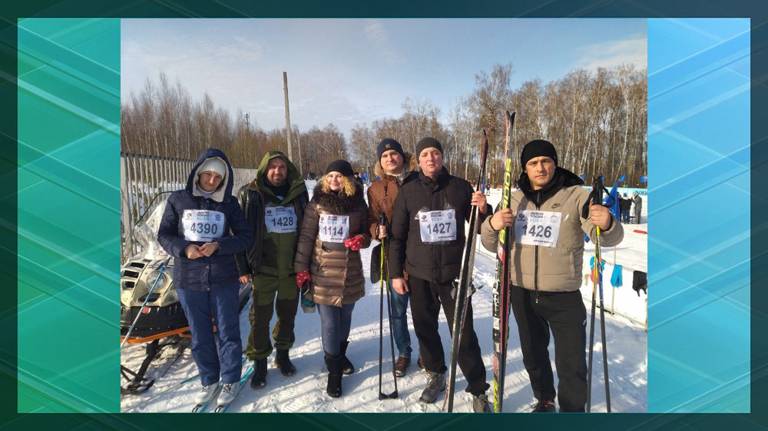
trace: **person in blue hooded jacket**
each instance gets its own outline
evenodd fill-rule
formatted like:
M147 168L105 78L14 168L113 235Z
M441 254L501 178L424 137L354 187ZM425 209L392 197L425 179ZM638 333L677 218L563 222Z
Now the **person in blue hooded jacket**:
M173 279L179 299L190 326L192 337L191 349L203 386L195 400L199 405L208 402L220 392L218 402L224 404L234 399L242 369L242 347L239 326L239 275L234 255L249 248L253 240L253 234L232 191L234 178L232 168L226 156L221 150L210 148L203 152L191 170L185 189L171 193L158 230L158 242L174 259ZM213 331L214 322L217 328L216 335ZM218 348L214 338L218 337Z

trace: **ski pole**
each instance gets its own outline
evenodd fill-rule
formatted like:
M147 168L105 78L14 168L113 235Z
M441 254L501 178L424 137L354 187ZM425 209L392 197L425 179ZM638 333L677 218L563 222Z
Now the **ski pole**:
M605 320L605 313L603 289L602 275L602 271L600 271L600 278L598 278L599 297L600 303L601 334L603 358L604 380L605 385L606 401L607 412L610 413L611 411L608 368L606 335ZM597 231L598 242L596 244L599 248L599 240L600 230L598 226Z
M142 311L148 302L157 285L159 281L162 277L165 271L167 264L171 258L169 257L160 264L158 273L152 285L146 295L144 301L139 309L136 317L129 328L124 337L119 347L122 348L128 340L136 325L139 319L142 315Z
M479 225L477 221L479 216L479 209L476 205L471 210L469 221L469 228L462 257L462 264L459 281L455 289L455 303L453 315L451 361L449 371L449 378L447 386L447 393L442 409L452 413L453 408L455 389L455 383L457 363L464 323L469 305L476 239ZM485 130L483 128L483 135L480 170L477 183L477 191L484 192L487 156L488 152L488 138Z
M601 326L601 332L603 359L604 379L605 383L607 412L611 412L608 368L607 361L607 351L605 331L605 318L601 263L600 236L601 230L599 226L595 226L596 231L595 246L595 259L593 271L593 283L592 302L590 324L590 339L588 368L587 397L587 412L591 412L591 389L593 360L595 315L596 299L596 291L599 290L600 300ZM598 177L593 184L592 199L592 204L598 205L602 205L602 197L603 185L600 177Z
M590 322L590 335L588 355L587 392L587 412L591 412L592 373L594 341L594 327L596 307L596 291L599 278L601 274L599 270L600 264L600 229L596 225L595 253L594 260L594 265L592 269L592 279L593 283L591 307ZM602 205L602 195L603 187L599 177L594 180L591 196L591 204L598 205Z
M390 284L388 264L385 268L387 272L386 282L388 318L390 333L390 346L392 366L392 373L394 385L394 392L391 393L385 396L391 399L395 399L399 397L397 383L397 377L395 373L394 340L394 330L391 318L392 312L392 307L390 295L392 294L392 289ZM382 255L386 256L384 250L382 250ZM387 263L387 258L385 257L382 259Z
M389 275L388 270L385 276L386 248L386 239L382 239L380 246L380 326L379 349L379 400L388 399L394 399L398 398L397 382L394 367L395 364L394 357L393 328L391 318L391 305L389 296L390 292L389 281ZM392 371L395 388L394 392L386 394L382 391L382 379L383 373L382 369L383 357L383 305L385 290L386 283L386 289L388 313L388 321L390 332L390 341L393 371ZM379 219L379 226L386 226L386 218L382 212Z
M384 289L383 272L384 261L382 255L383 239L380 245L379 261L380 267L380 278L379 282L380 288L380 294L379 309L380 313L379 326L379 341L378 364L378 395L380 400L383 399L382 386L382 378L383 348L383 301Z

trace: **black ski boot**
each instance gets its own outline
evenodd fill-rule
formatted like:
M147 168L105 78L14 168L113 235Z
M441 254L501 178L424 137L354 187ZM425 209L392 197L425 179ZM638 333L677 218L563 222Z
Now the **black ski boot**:
M533 406L532 413L553 413L556 411L554 401L550 400L540 400Z
M326 365L329 371L326 392L330 397L337 398L342 395L342 356L332 356L325 353L325 359Z
M250 381L250 385L252 389L258 389L262 388L266 385L267 365L267 358L257 359L254 362L254 372L252 376Z
M280 371L284 376L291 376L295 374L296 370L295 366L291 363L288 350L277 350L276 353L274 364Z
M355 372L355 368L351 361L347 358L346 353L349 342L345 340L341 344L342 368L342 373L346 375L350 375Z

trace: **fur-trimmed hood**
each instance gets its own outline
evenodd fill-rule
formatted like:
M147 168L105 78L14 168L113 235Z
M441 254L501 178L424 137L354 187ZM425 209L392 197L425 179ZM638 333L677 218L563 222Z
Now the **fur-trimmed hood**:
M344 177L345 182L349 181L352 185L354 192L352 196L348 195L343 191L349 187L343 187L340 192L324 191L324 180L322 179L319 181L314 189L313 196L311 200L324 210L333 214L341 215L350 213L355 208L360 205L365 205L363 193L363 186L352 179L348 177Z

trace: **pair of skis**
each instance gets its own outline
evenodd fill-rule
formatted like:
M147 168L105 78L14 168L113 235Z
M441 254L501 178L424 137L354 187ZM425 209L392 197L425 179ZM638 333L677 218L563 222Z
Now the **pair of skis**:
M222 388L220 384L215 393L207 402L195 405L192 410L193 413L202 413L206 412L223 413L227 411L232 401L225 403L217 402ZM235 388L236 392L233 400L237 398L242 389L247 383L254 371L253 365L249 365L238 382L238 386ZM209 410L212 405L214 405L214 400L216 400L215 407L211 410Z
M443 408L449 412L453 411L456 372L459 349L470 298L473 291L471 284L473 272L476 243L476 239L480 224L479 219L479 209L476 205L471 210L468 229L466 235L466 241L462 257L462 262L459 279L455 291L455 306L453 315L451 356L449 372L449 378L447 384L447 394ZM488 139L484 129L483 136L481 158L481 166L476 191L485 192L486 165L488 150Z
M497 280L493 289L493 328L492 332L494 351L492 358L493 382L492 388L493 394L493 413L502 413L507 346L509 331L509 316L510 304L509 297L510 255L512 236L511 227L505 227L499 232L497 254ZM508 152L511 131L514 125L515 113L506 111L505 126L505 158L504 181L500 209L506 209L511 207L512 171L512 161Z

